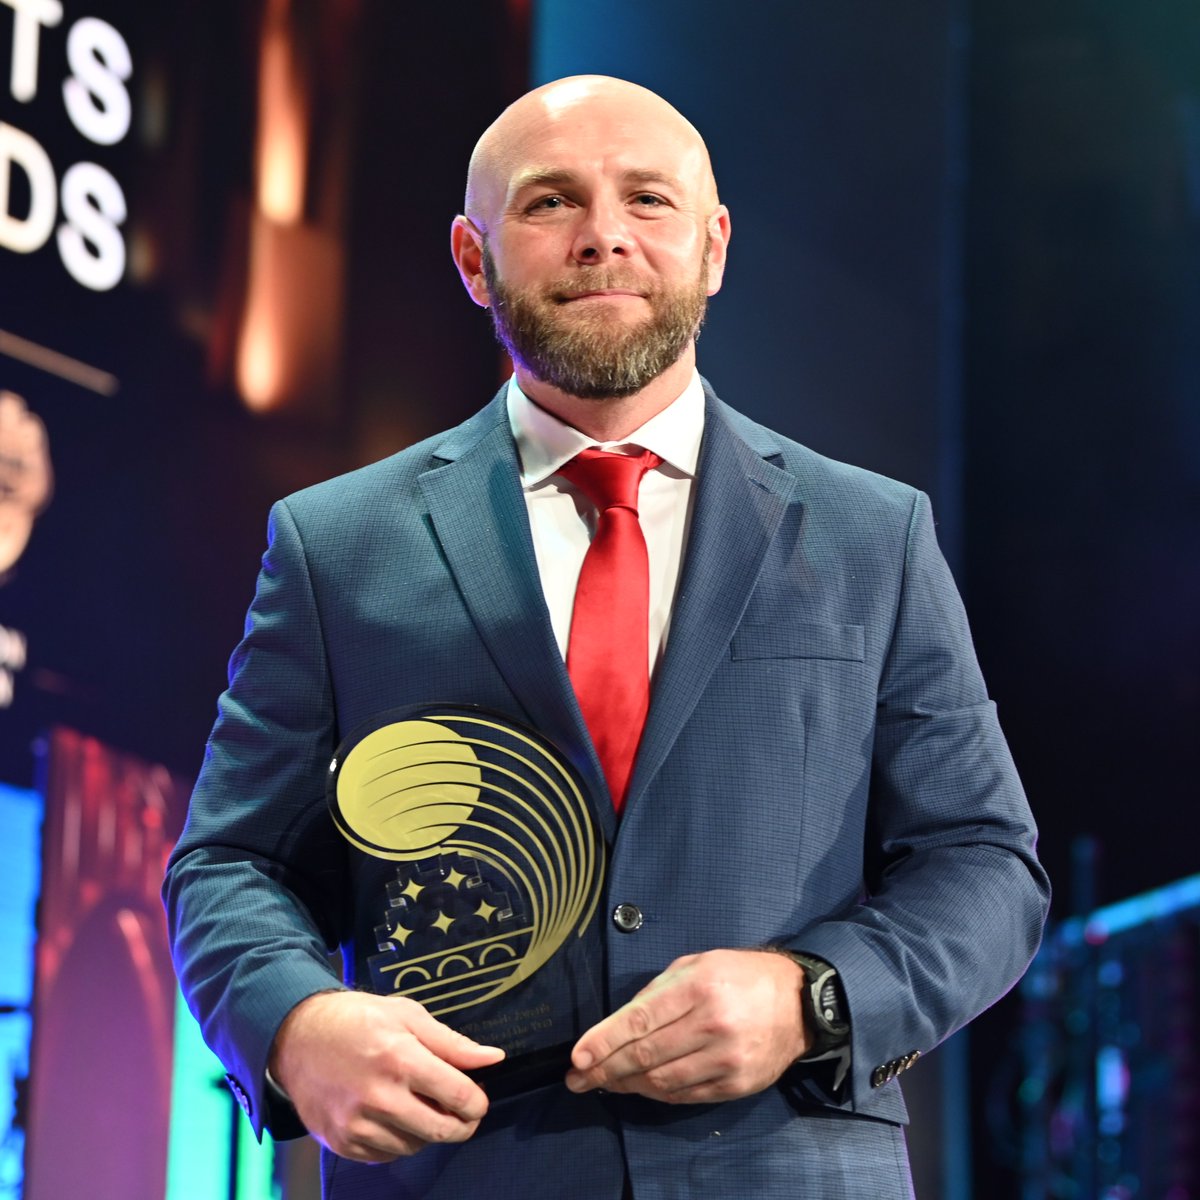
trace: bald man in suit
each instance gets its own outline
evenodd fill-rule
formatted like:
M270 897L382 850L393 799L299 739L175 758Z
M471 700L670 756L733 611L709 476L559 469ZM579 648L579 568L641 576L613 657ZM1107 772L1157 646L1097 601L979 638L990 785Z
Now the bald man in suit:
M452 223L452 255L471 298L487 309L514 363L514 378L466 424L367 468L289 497L275 507L259 585L165 890L180 981L256 1130L309 1131L322 1142L325 1194L334 1198L455 1197L481 1192L527 1197L903 1197L911 1194L897 1075L1013 985L1037 947L1049 895L1028 807L979 673L961 603L937 546L926 497L903 485L824 458L724 406L695 370L695 336L725 268L731 228L700 134L659 96L621 80L581 76L541 87L515 103L483 134L470 163L464 213ZM437 1020L413 1000L367 992L377 900L363 883L378 864L339 835L324 803L324 775L340 737L383 711L432 699L484 705L542 730L580 770L609 848L602 955L608 1014L579 1038L562 1082L495 1103L466 1073L503 1056ZM599 517L568 464L593 449L647 458L636 503L649 566L646 652L650 707L618 779L568 662L575 590ZM326 952L342 946L346 978L331 972Z

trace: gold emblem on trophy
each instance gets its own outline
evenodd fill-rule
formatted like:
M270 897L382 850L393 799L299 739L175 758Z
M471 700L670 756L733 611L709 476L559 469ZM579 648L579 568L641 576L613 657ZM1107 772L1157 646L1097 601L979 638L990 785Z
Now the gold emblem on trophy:
M468 706L426 706L402 713L343 747L330 766L329 804L338 830L362 853L397 864L381 898L381 921L374 929L379 953L369 960L376 990L418 999L433 1015L468 1014L533 977L573 939L582 936L595 915L603 882L604 846L575 776L549 741L502 716Z

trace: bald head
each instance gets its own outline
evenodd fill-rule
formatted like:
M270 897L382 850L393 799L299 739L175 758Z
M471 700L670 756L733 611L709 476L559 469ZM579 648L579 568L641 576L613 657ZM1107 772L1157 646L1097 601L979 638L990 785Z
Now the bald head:
M469 163L464 213L482 232L488 229L525 173L552 170L557 146L583 147L596 156L623 153L645 160L635 164L646 171L667 170L680 175L706 216L717 208L719 200L707 149L699 133L680 113L657 94L636 84L607 76L581 75L554 81L529 92L507 108L480 137Z

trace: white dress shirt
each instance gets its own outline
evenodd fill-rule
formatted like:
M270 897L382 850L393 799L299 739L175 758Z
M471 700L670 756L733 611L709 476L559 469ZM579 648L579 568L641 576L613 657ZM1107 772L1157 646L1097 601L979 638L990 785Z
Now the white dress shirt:
M674 402L620 442L597 442L534 404L521 390L514 376L509 382L507 396L508 414L521 465L521 483L527 506L540 578L560 652L566 657L575 591L584 558L595 530L597 513L589 498L556 471L588 446L627 454L649 449L664 461L644 476L639 494L639 519L646 538L650 572L649 665L652 678L664 651L691 517L695 477L704 423L704 396L697 373Z

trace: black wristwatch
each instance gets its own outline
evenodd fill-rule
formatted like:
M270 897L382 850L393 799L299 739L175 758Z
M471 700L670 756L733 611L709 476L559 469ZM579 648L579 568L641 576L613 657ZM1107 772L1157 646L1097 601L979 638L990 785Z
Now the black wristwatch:
M799 1061L804 1061L823 1057L843 1048L849 1040L850 1027L837 970L824 960L788 949L785 953L801 966L805 974L805 981L801 993L801 1006L805 1027L810 1037L810 1047Z

